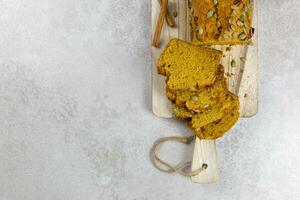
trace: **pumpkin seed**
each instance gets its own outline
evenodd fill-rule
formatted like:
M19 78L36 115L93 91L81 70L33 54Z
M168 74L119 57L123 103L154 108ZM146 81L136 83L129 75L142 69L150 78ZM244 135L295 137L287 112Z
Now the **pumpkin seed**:
M244 23L244 27L249 29L250 28L249 25L250 24Z
M230 29L226 31L225 30L225 34L229 35L231 37L233 33L234 32Z
M250 29L244 27L243 29L244 33L248 33Z
M242 11L239 19L240 19L240 21L244 22L246 14Z
M204 30L203 29L201 26L197 26L195 30L197 34L198 33L200 35L202 35Z
M238 38L238 37L240 33L238 32L234 32L233 34L233 38Z
M252 9L252 8L251 4L248 3L244 6L246 7L247 11L251 11Z
M217 19L218 17L217 13L214 13L214 18Z
M198 96L192 96L192 100L195 101L197 101L199 99Z
M237 28L236 25L232 24L230 28L232 29L230 30L236 31Z
M209 18L213 16L214 14L214 9L210 9L212 10L209 10L207 14L207 18Z
M191 8L190 11L189 15L190 14L191 17L194 13L194 8Z
M244 40L246 39L247 35L244 33L242 33L239 35L239 39Z
M234 67L232 68L237 67L237 64L235 60L233 58L231 62L231 67Z
M231 8L233 10L237 10L239 7L236 5L232 5Z
M247 13L248 12L248 8L245 4L243 7L243 11Z
M177 115L181 112L180 111L178 108L174 108L173 111L174 114Z
M228 24L233 24L233 17L229 17L228 22L230 23Z
M199 30L199 34L202 35L204 31L203 28L200 27Z
M210 105L206 104L202 107L204 108L208 108L209 106Z
M238 20L237 23L238 26L242 27L244 24L242 21Z
M175 19L178 15L177 11L173 11L173 15Z
M250 28L248 24L246 23L244 23L244 28L243 29L245 33L248 33L250 30Z
M241 22L244 22L244 16L242 14L239 19Z

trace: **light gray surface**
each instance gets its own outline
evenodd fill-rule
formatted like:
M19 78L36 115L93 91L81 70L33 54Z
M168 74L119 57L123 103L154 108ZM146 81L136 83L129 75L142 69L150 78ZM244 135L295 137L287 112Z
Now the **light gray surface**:
M143 199L148 200L186 199L191 200L253 200L292 200L300 199L300 136L299 132L300 90L300 69L298 65L300 57L300 2L296 0L278 1L260 1L259 27L261 84L260 91L260 111L256 117L249 119L242 119L229 134L217 142L221 169L221 179L218 183L209 185L195 185L187 178L176 175L163 174L153 168L148 159L151 145L158 137L176 134L190 134L186 126L176 121L156 118L151 112L151 97L150 74L151 70L150 45L150 1L85 0L6 0L0 2L0 130L0 200L123 200ZM173 155L183 159L184 155L191 155L191 147L181 154L182 149L172 144L164 150L173 150Z

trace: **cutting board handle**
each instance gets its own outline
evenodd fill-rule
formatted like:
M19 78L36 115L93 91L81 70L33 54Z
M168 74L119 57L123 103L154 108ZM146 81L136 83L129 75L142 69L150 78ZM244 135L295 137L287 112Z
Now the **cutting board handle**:
M219 170L218 166L217 157L216 145L215 140L201 140L197 138L196 138L195 142L193 158L192 166L192 170L194 170L198 168L204 164L205 162L207 165L207 169L195 176L192 176L191 178L193 182L198 183L206 184L215 182L219 180Z

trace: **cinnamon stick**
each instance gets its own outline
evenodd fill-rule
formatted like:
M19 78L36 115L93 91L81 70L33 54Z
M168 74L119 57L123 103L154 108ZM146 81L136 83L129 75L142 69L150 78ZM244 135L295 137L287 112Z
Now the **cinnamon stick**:
M167 24L171 27L175 27L175 21L168 8L167 9L166 20ZM158 2L160 5L161 7L162 5L162 0L158 0Z
M162 0L162 2L159 15L157 22L155 31L152 43L153 46L157 47L159 43L162 29L163 27L164 20L167 12L168 0Z

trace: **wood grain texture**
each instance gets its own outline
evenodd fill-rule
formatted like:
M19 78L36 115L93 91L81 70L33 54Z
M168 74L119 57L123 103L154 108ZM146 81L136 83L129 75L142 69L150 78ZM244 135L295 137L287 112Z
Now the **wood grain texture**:
M192 181L196 183L210 183L215 182L219 180L219 171L217 159L216 144L214 140L201 140L197 139L195 142L194 154L193 155L192 170L196 170L197 169L205 163L206 163L208 167L202 172L199 175L191 177Z

